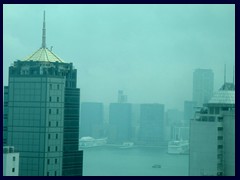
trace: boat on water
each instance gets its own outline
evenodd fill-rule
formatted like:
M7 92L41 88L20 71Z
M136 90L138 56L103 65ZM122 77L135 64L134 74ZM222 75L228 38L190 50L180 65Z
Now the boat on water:
M124 142L120 148L129 148L133 147L134 143L132 142Z
M161 165L157 164L156 164L151 167L153 168L161 168Z
M189 154L189 142L186 140L176 140L172 141L169 141L168 146L168 153L171 154Z
M96 139L92 137L86 136L87 137L82 137L79 141L79 148L83 148L92 147L102 146L106 144L107 142L107 138Z

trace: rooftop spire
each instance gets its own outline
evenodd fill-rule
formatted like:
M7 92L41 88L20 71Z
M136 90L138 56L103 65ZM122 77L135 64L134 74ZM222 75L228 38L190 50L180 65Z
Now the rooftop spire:
M235 73L234 75L235 71L234 66L233 67L233 85L234 83L234 77Z
M42 36L42 48L46 48L46 33L45 20L45 11L44 9L43 19L43 23Z
M225 63L224 70L224 85L226 82L226 65Z

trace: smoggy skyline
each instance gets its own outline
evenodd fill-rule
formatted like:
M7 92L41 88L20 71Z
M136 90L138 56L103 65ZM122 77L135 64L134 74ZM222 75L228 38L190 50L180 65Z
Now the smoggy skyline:
M183 101L192 99L192 80L193 73L196 68L212 69L214 73L214 91L218 90L223 83L224 75L224 64L227 64L227 81L232 82L233 67L235 63L235 5L229 5L114 5L10 5L3 5L3 86L8 84L8 67L17 59L21 60L41 47L43 11L46 10L46 42L49 49L53 46L53 52L66 62L71 62L78 71L78 86L81 90L81 101L88 101L109 103L117 101L117 91L121 89L128 95L128 102L135 103L158 103L165 104L166 109L173 108L183 109Z

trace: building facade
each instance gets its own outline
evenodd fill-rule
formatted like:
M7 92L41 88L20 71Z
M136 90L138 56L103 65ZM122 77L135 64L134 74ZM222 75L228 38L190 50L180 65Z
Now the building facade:
M141 104L140 107L140 127L138 137L138 143L145 145L162 145L164 140L164 105L160 104Z
M210 101L201 108L200 111L196 112L194 119L190 122L190 146L189 169L189 176L235 176L235 88L233 84L229 83L225 83L222 87L218 92L214 94Z
M19 174L19 153L14 151L14 147L6 146L4 146L3 149L3 176L18 176Z
M101 138L105 136L104 132L103 111L103 103L88 102L85 102L81 103L81 110L80 129L80 137L90 136L91 137L97 138Z
M108 142L113 143L122 143L126 141L130 141L132 132L131 131L132 125L131 127L132 119L131 112L132 112L130 103L112 103L110 104L109 113L109 121L108 138Z
M78 151L79 113L80 89L77 88L77 72L72 63L66 63L46 47L45 12L44 15L42 43L41 48L36 51L31 55L24 59L15 61L13 65L9 67L8 101L7 128L7 145L14 146L16 151L20 153L20 162L19 175L24 176L50 176L73 175L82 175L82 151Z
M196 102L197 104L197 106L201 106L209 101L213 94L214 80L214 74L212 70L210 69L196 69L193 74L193 96L192 100Z
M184 125L188 127L189 127L190 119L192 119L194 117L195 111L197 109L195 109L197 105L197 103L193 101L184 101Z

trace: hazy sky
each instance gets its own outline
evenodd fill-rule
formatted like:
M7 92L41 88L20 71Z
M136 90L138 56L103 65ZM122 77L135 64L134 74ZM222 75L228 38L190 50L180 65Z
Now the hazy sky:
M235 5L3 5L3 67L4 85L7 85L8 67L17 59L21 59L31 54L41 46L43 10L46 10L47 48L53 47L53 51L66 62L72 62L78 71L78 86L81 90L81 101L116 102L117 98L117 91L121 88L128 96L129 103L160 103L165 104L165 108L178 108L182 111L184 100L192 100L192 75L195 68L211 68L214 73L214 91L218 90L223 83L224 62L227 66L227 80L232 82L232 73L235 60Z

